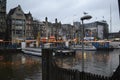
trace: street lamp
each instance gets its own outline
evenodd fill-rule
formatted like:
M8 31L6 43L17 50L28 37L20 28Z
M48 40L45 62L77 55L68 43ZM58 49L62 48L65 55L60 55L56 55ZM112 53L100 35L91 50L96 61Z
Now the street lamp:
M84 72L84 20L88 20L92 18L92 16L88 15L84 15L86 16L81 17L82 25L82 36L81 34L82 38L82 72Z

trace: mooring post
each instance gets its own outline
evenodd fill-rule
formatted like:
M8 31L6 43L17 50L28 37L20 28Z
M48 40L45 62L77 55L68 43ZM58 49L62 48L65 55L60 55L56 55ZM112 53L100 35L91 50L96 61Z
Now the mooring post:
M51 79L52 75L51 77L52 73L52 54L53 50L48 48L44 48L46 49L42 49L42 80L51 80Z

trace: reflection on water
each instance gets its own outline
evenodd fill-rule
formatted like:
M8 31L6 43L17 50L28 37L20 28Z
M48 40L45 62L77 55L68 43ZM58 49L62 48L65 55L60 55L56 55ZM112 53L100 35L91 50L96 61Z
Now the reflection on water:
M117 67L119 63L119 59L120 49L117 49L113 51L85 51L84 54L84 71L87 72L98 74L107 76L111 76L113 73L113 72ZM82 66L82 53L81 51L77 51L76 54L76 56L74 57L70 57L62 58L62 57L57 59L57 61L60 67L61 66L67 68L71 68L78 69L80 72L82 69L81 70Z
M21 54L13 54L9 53L11 54L0 54L0 80L41 80L41 61L40 57L36 57L24 55L20 53Z

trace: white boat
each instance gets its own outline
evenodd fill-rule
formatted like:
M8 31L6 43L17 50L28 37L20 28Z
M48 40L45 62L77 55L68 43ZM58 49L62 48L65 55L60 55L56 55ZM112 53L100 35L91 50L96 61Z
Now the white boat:
M42 49L40 48L23 48L22 51L23 53L33 55L38 56L42 56Z
M111 40L110 45L114 47L112 48L119 49L120 49L120 40L118 39L116 39L112 41Z
M41 56L42 54L42 48L38 47L40 48L30 47L26 47L26 42L22 42L21 44L22 52L26 54L38 56Z
M47 43L43 45L45 46L37 48L31 47L26 47L26 46L25 42L20 43L23 45L21 45L22 47L22 51L23 53L37 56L42 56L42 48L53 48L54 49L53 53L53 57L55 55L62 54L66 54L64 55L68 54L66 55L71 54L75 54L75 51L68 48L62 47L58 47L60 48L55 47L53 43ZM55 54L55 53L56 53L57 54Z
M70 48L74 50L82 50L82 45L80 44L75 44L77 45L72 45ZM97 49L92 45L84 45L84 50L89 50L87 51L92 50L90 51L95 50Z
M26 54L38 56L42 56L42 47L32 47L34 46L30 47L26 47L26 43L24 42L21 43L22 48L22 52ZM53 43L48 43L44 44L43 48L51 48L52 44ZM54 56L54 53L53 54Z

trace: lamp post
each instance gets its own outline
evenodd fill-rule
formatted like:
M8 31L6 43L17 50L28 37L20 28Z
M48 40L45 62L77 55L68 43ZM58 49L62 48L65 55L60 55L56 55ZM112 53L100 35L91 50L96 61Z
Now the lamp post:
M92 18L92 16L88 15L86 15L80 18L82 19L80 19L82 22L82 36L81 34L82 38L82 72L84 72L84 20L88 20Z

